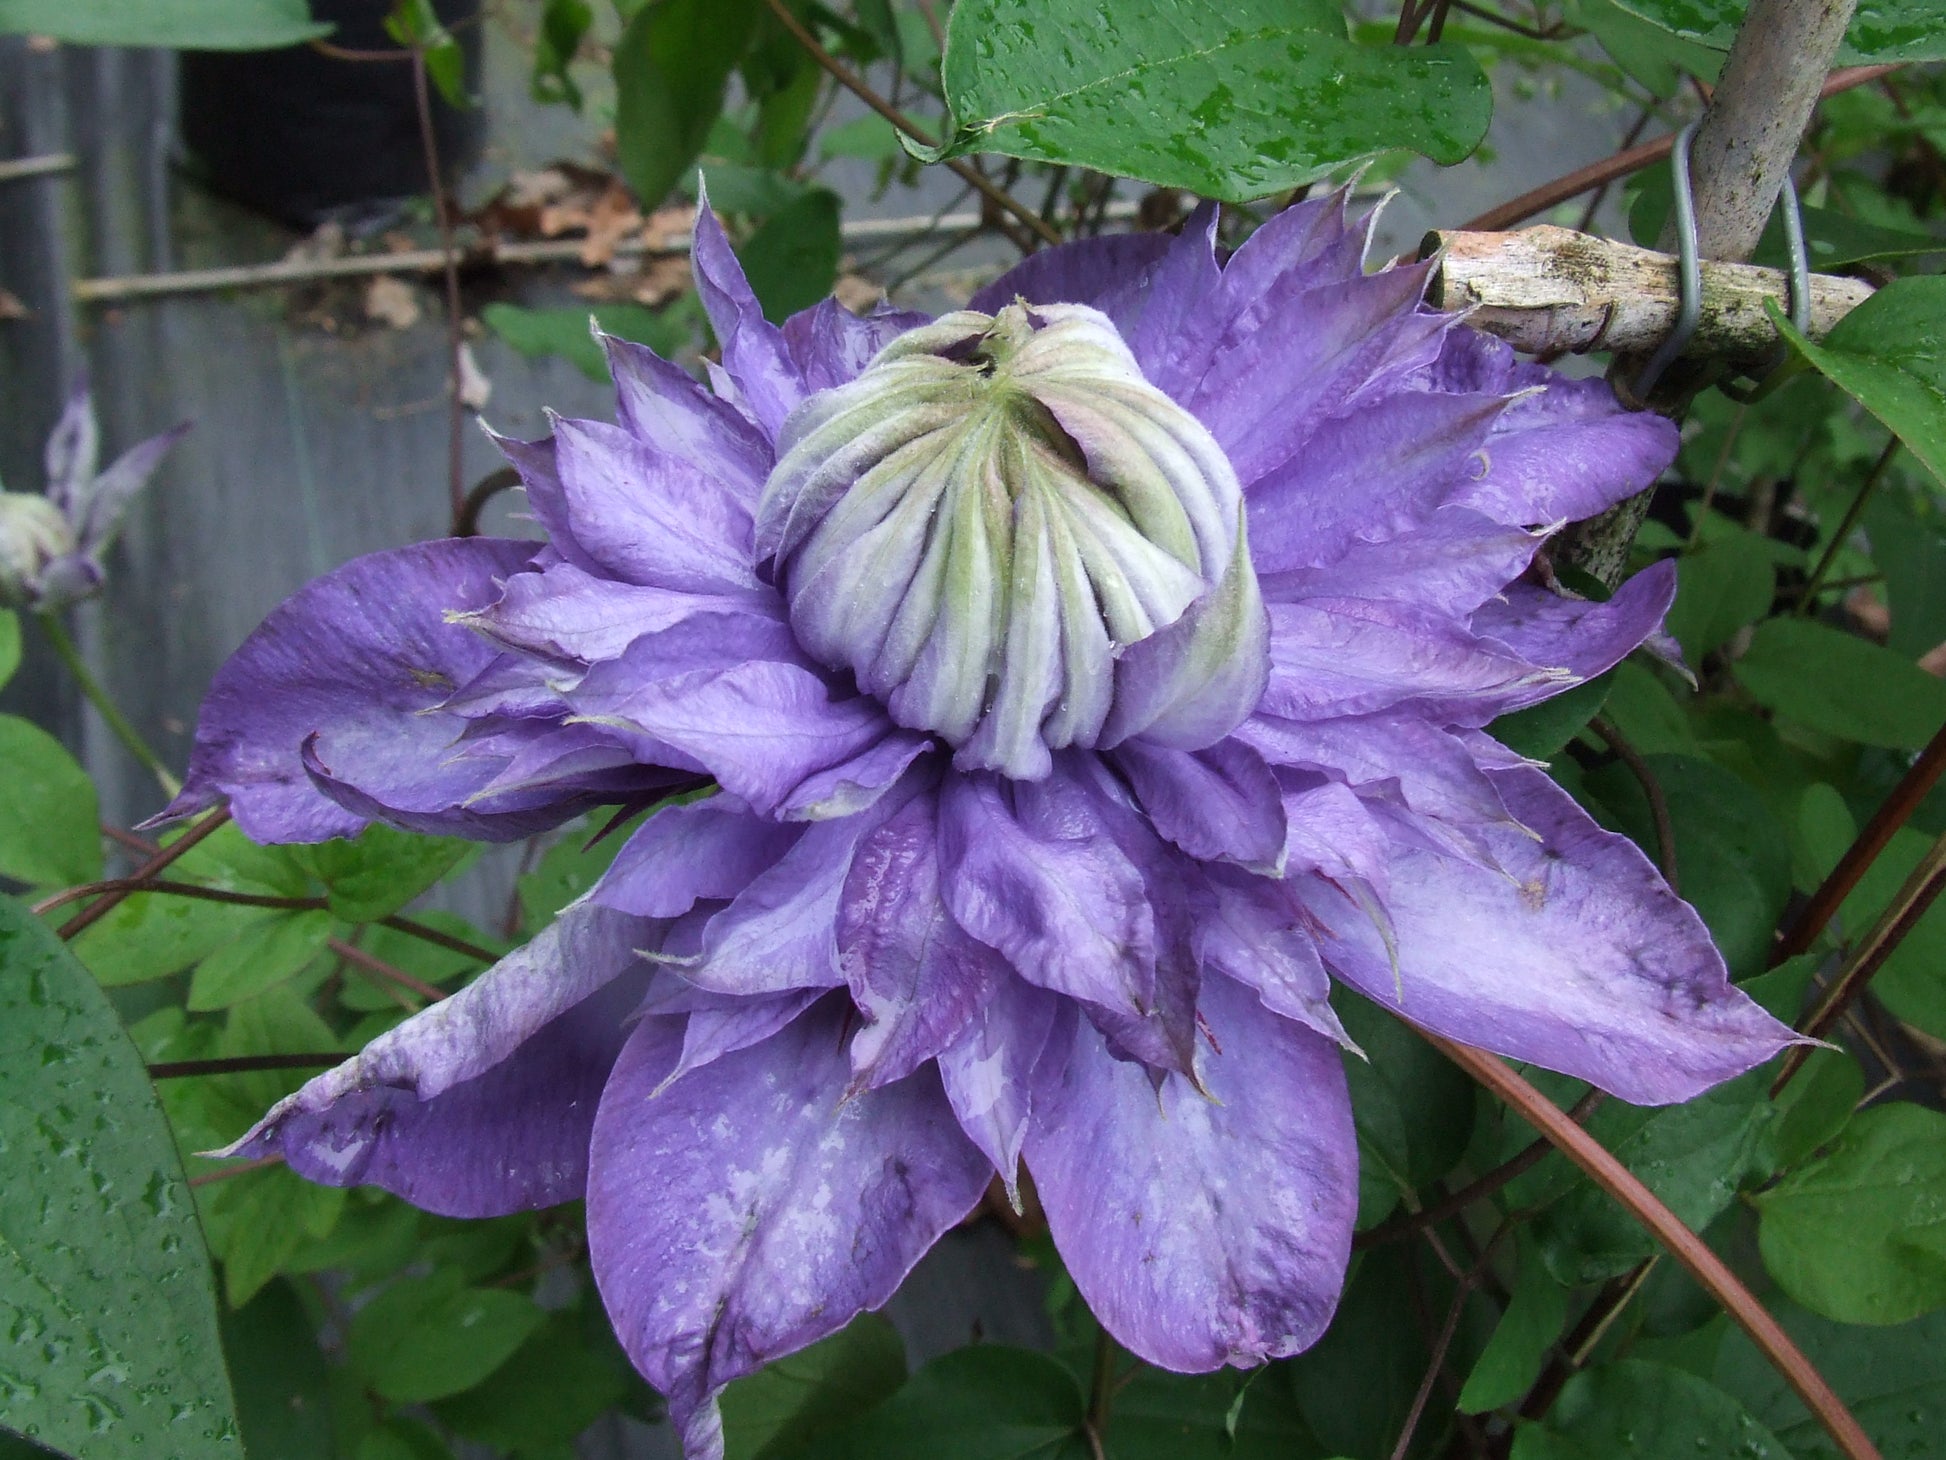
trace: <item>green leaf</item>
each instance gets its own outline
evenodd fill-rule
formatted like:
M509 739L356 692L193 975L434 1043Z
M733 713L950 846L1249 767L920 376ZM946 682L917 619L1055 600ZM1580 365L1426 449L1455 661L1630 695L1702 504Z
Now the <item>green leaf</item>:
M626 832L617 830L592 846L586 845L592 828L584 821L566 827L560 839L549 849L532 872L521 875L517 885L523 916L523 926L530 934L547 925L561 909L587 891L601 877L627 839Z
M1489 82L1470 53L1460 46L1362 47L1347 38L1343 13L1336 0L1238 0L1223 6L1172 0L1121 8L1109 25L1095 0L963 0L952 8L942 75L954 126L942 156L978 151L1093 168L1236 203L1304 185L1345 162L1407 148L1449 165L1469 155L1485 134L1493 106Z
M1841 793L1826 782L1816 782L1805 789L1799 800L1793 843L1793 877L1796 887L1807 893L1814 891L1835 868L1856 837L1856 823Z
M669 314L631 303L602 304L593 307L527 308L495 301L481 311L482 320L511 347L527 358L564 357L592 381L605 382L610 378L605 354L590 330L591 321L608 334L649 346L658 354L670 359L689 342L687 326Z
M1778 1167L1790 1170L1843 1132L1865 1091L1864 1073L1856 1060L1841 1050L1813 1049L1795 1078L1775 1099L1779 1117L1771 1136Z
M1646 755L1662 753L1695 755L1700 752L1695 732L1684 709L1656 673L1640 663L1627 660L1611 671L1612 685L1604 707L1604 714L1639 753Z
M546 1316L529 1298L507 1289L465 1288L459 1272L443 1268L425 1277L407 1277L395 1282L352 1317L347 1344L348 1360L375 1392L398 1403L423 1402L456 1394L479 1383L500 1368L543 1322Z
M0 875L36 886L72 885L100 879L103 864L96 792L85 771L56 739L24 719L0 714Z
M1566 747L1601 710L1608 697L1613 681L1612 673L1585 682L1536 705L1495 719L1486 729L1496 740L1519 753L1538 760L1551 759Z
M240 1460L242 1453L229 1381L224 1370L206 1252L171 1136L138 1052L88 973L20 903L0 897L0 1145L10 1177L0 1187L0 1313L7 1313L7 1344L0 1351L0 1413L6 1425L60 1450L98 1460Z
M1683 557L1678 566L1679 589L1665 626L1678 640L1690 665L1700 666L1705 655L1724 644L1739 630L1766 616L1775 593L1775 570L1764 537L1742 531Z
M473 103L465 88L464 57L457 41L440 20L431 0L393 0L392 8L384 21L385 32L400 46L418 51L427 76L449 106L463 110Z
M225 1353L236 1392L238 1416L248 1454L273 1460L334 1460L335 1452L328 1402L328 1375L314 1326L293 1289L285 1282L268 1286L244 1308L221 1315L221 1329Z
M1184 1376L1141 1364L1116 1388L1104 1449L1117 1460L1315 1460L1326 1453L1312 1436L1279 1369Z
M1946 1115L1906 1102L1874 1107L1856 1115L1828 1155L1794 1172L1755 1199L1761 1215L1759 1242L1766 1268L1791 1297L1812 1311L1844 1323L1898 1324L1946 1305L1946 1260L1923 1244L1925 1235L1946 1236Z
M1938 479L1946 483L1946 276L1924 275L1893 280L1844 317L1819 344L1801 335L1772 307L1772 319L1804 358L1886 425ZM1946 38L1946 27L1938 27L1937 33Z
M224 1182L217 1191L205 1193L204 1211L210 1240L222 1261L226 1301L234 1308L247 1304L307 1243L328 1237L345 1205L345 1189L313 1184L284 1167L253 1172Z
M393 928L377 925L367 928L359 945L374 957L429 983L444 985L485 966L479 959ZM479 929L455 915L434 909L415 913L414 921L471 943L497 956L507 950L504 941ZM338 1002L344 1008L360 1012L387 1011L397 1013L400 1005L389 989L365 978L346 978L339 987Z
M868 114L843 123L821 129L818 135L819 156L826 160L841 157L852 157L875 161L898 157L901 153L896 132L888 122L875 115Z
M1826 1378L1885 1456L1916 1459L1937 1454L1941 1435L1946 1434L1946 1367L1939 1359L1946 1351L1946 1311L1894 1327L1861 1327L1838 1324L1774 1299L1767 1305L1818 1371ZM1730 1324L1715 1360L1714 1381L1736 1397L1802 1460L1838 1460L1838 1453L1822 1424L1809 1414L1788 1384L1741 1330Z
M750 237L738 254L746 276L768 319L777 322L822 300L830 291L840 263L839 199L826 189L814 189L777 212Z
M533 98L544 104L564 102L578 111L582 104L582 94L571 73L571 64L593 20L593 9L587 0L545 0L536 35L530 85Z
M77 44L203 50L255 50L289 46L329 32L331 27L312 22L306 0L94 0L78 4L71 0L0 0L0 34L35 34Z
M536 1452L566 1445L626 1394L631 1384L613 1340L597 1347L584 1334L585 1324L572 1312L553 1313L491 1380L434 1405L440 1420L465 1437L499 1449Z
M1738 776L1711 761L1692 756L1650 754L1643 757L1663 792L1674 834L1676 868L1681 895L1698 909L1734 974L1748 974L1762 968L1769 954L1772 932L1791 891L1790 841L1757 792ZM1613 813L1615 823L1654 859L1658 847L1646 795L1632 770L1617 761L1588 774L1586 784Z
M14 610L0 608L0 687L4 687L17 670L22 658L22 639L19 616Z
M1946 684L1889 649L1823 624L1795 618L1777 618L1759 625L1748 649L1735 665L1736 678L1758 703L1807 728L1863 744L1898 749L1921 749L1946 721Z
M975 1345L947 1353L916 1372L896 1394L854 1424L782 1453L794 1460L859 1460L863 1457L921 1457L925 1460L1089 1460L1091 1452L1083 1434L1084 1410L1082 1396L1069 1372L1049 1355L996 1345Z
M1464 1073L1380 1005L1340 989L1333 1003L1348 1034L1368 1058L1345 1061L1361 1158L1359 1226L1370 1226L1385 1216L1401 1197L1445 1176L1463 1155L1472 1132L1476 1108L1472 1085Z
M318 910L275 915L246 929L238 938L214 951L196 967L185 1005L191 1012L226 1008L292 977L323 950L334 926L330 913Z
M727 1460L754 1460L774 1452L782 1453L801 1440L851 1421L898 1390L908 1377L903 1343L888 1321L873 1313L861 1314L840 1332L728 1386L721 1399Z
M1925 234L1881 226L1832 209L1801 206L1807 254L1812 270L1829 272L1867 261L1910 258L1946 252L1946 240ZM1664 162L1638 175L1628 217L1629 235L1643 247L1656 248L1673 207L1673 183L1669 166ZM1788 244L1781 213L1772 213L1749 261L1769 268L1790 268Z
M325 885L332 912L352 923L370 922L395 914L441 879L480 855L478 844L453 838L427 836L373 823L353 840L338 839L293 849L301 865Z
M1477 1414L1518 1401L1532 1386L1553 1343L1559 1336L1567 1316L1568 1292L1548 1272L1544 1263L1524 1245L1511 1298L1487 1345L1468 1376L1456 1403L1463 1413Z
M1288 1363L1287 1371L1297 1403L1314 1436L1334 1455L1370 1457L1389 1454L1427 1366L1426 1337L1417 1317L1421 1297L1431 1312L1441 1312L1450 1297L1450 1288L1415 1289L1412 1246L1399 1242L1362 1254L1331 1324L1317 1344Z
M1946 31L1941 28L1936 0L1870 0L1860 5L1837 58L1843 64L1946 59ZM1746 0L1616 0L1624 8L1676 34L1693 38L1720 49L1728 49L1746 10Z
M1790 1452L1730 1395L1696 1375L1666 1365L1630 1359L1580 1373L1568 1382L1547 1418L1545 1428L1523 1425L1518 1433L1510 1460L1552 1460L1574 1454L1602 1460L1619 1455L1683 1457L1687 1460L1791 1460Z
M1700 1231L1731 1205L1741 1185L1768 1174L1774 1163L1768 1136L1776 1114L1767 1097L1771 1073L1759 1069L1720 1086L1691 1101L1652 1111L1612 1103L1601 1108L1589 1122L1590 1131L1690 1228ZM1547 1266L1557 1281L1571 1287L1597 1282L1625 1272L1655 1251L1654 1242L1636 1220L1590 1182L1580 1181L1564 1198L1546 1208L1535 1224Z
M728 77L750 45L757 13L756 0L655 0L635 14L614 50L613 67L617 89L616 132L618 159L624 174L644 207L656 207L694 165L722 109Z

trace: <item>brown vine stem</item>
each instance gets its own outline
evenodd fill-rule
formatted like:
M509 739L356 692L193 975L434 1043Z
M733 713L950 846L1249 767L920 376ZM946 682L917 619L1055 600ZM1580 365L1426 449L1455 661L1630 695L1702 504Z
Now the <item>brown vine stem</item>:
M331 953L364 972L383 981L411 991L429 1002L438 1002L448 996L445 991L391 964L368 953L345 940L333 937L327 940L327 947Z
M159 851L137 869L133 877L124 881L140 881L153 878L230 820L229 808L222 806L193 826L173 844ZM60 927L57 935L64 940L70 940L105 916L129 896L132 889L109 890L100 900L79 912Z
M1107 1431L1115 1386L1115 1375L1118 1347L1104 1326L1098 1328L1094 1357L1089 1405L1084 1428L1094 1460L1105 1460Z
M1794 611L1801 616L1811 611L1830 571L1901 444L1897 436L1893 436L1879 455L1852 499L1808 579Z
M1390 1455L1390 1460L1405 1460L1434 1387L1442 1371L1468 1299L1486 1277L1494 1252L1515 1227L1508 1219L1500 1223L1481 1251L1476 1255L1472 1266L1459 1276L1444 1321L1431 1346L1428 1364Z
M324 899L245 893L158 878L130 877L80 885L50 896L34 904L30 910L38 916L75 901L106 893L156 893L235 905L282 910L318 910L328 906Z
M1781 1326L1698 1235L1692 1231L1611 1153L1498 1057L1420 1030L1421 1036L1519 1113L1658 1240L1746 1333L1823 1426L1847 1460L1880 1460L1880 1454L1841 1400Z
M152 1080L282 1070L315 1068L337 1064L349 1057L346 1053L318 1053L274 1054L151 1063L146 1070Z
M924 146L937 146L934 135L884 98L861 77L823 47L807 27L779 0L766 0L770 11L814 61L838 82L886 120ZM1010 214L1047 244L1059 244L1063 237L1039 215L960 158L946 159L945 166L991 202Z
M1619 180L1667 158L1673 149L1674 132L1631 147L1557 178L1489 210L1461 226L1461 231L1501 231L1595 188ZM1833 70L1818 94L1821 100L1869 83L1900 69L1899 65L1874 65Z
M244 1175L256 1171L283 1164L285 1158L280 1154L274 1154L189 1177L188 1186L195 1188Z
M1650 809L1657 845L1659 867L1671 890L1680 893L1676 844L1673 824L1666 796L1658 778L1643 756L1611 722L1601 716L1594 716L1588 725L1627 767L1641 786Z
M1800 1026L1803 1034L1819 1038L1839 1020L1946 887L1946 834L1937 840L1848 959L1821 1000ZM1809 1047L1798 1045L1789 1050L1772 1088L1773 1096L1784 1088L1808 1059Z
M1946 772L1946 726L1941 727L1796 918L1779 935L1769 962L1772 968L1809 949L1894 835L1903 827Z

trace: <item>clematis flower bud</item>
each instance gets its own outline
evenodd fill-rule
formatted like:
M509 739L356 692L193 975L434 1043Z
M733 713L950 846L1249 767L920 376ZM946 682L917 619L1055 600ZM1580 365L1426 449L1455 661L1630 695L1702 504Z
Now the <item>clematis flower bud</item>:
M1266 623L1244 537L1241 490L1229 461L1202 423L1148 382L1108 317L1083 305L1012 303L993 315L961 310L893 340L852 383L810 397L786 419L757 516L757 556L776 561L800 644L832 667L845 668L905 726L933 732L956 748L959 767L1039 780L1062 747L1109 747L1137 733L1192 749L1226 736L1259 699L1266 671Z
M78 546L74 528L52 503L38 495L0 491L0 603L10 607L38 607L44 598L50 568L75 554Z

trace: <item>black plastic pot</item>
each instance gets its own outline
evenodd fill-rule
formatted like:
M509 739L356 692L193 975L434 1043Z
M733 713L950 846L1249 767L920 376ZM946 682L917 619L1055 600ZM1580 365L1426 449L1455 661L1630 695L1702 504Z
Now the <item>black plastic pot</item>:
M355 61L334 57L308 45L268 52L244 53L189 52L181 55L180 128L192 164L213 189L306 230L334 218L352 225L389 216L403 200L429 191L410 64L398 61ZM392 0L311 0L314 18L337 26L328 39L335 48L373 52L398 51L382 25ZM457 111L433 90L432 109L439 156L448 180L476 153L483 124L478 106ZM481 0L434 0L434 10L461 43L469 93L478 88Z

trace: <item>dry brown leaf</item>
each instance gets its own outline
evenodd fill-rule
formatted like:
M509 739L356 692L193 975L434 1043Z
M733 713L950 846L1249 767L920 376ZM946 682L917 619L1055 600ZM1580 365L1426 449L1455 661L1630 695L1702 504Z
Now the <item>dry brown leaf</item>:
M680 255L662 255L645 258L639 268L605 273L575 284L572 290L577 296L595 302L632 302L653 308L674 299L690 287L692 279L689 259Z
M364 299L364 312L367 319L400 330L408 329L421 318L421 310L415 292L404 280L392 275L377 275L370 279L366 287Z
M840 275L833 286L833 296L837 302L855 314L866 314L885 299L885 291L882 286L860 275L847 273Z
M17 296L5 288L0 288L0 321L16 320L28 317L31 313Z

